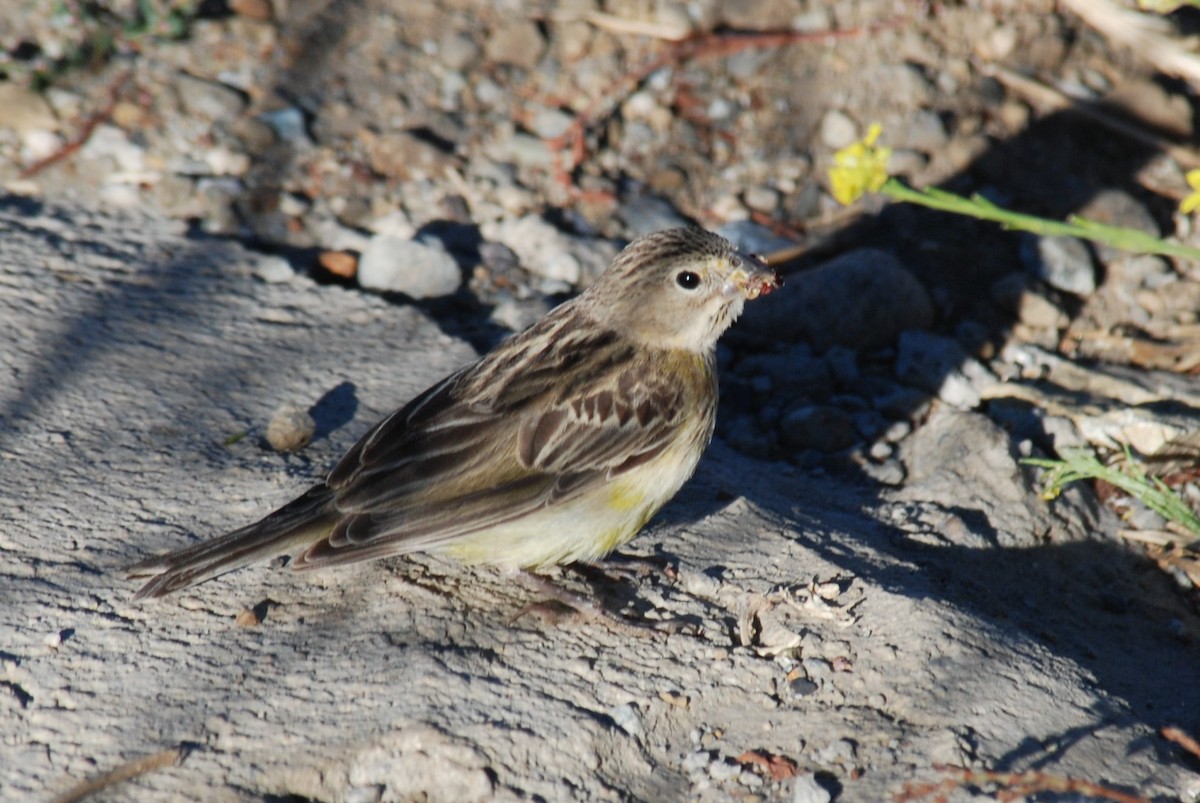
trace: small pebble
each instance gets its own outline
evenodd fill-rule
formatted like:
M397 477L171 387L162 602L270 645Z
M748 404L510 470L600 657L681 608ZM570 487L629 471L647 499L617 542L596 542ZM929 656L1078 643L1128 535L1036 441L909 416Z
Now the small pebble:
M617 725L629 735L636 738L645 735L639 710L631 703L626 703L609 709L608 714Z
M480 50L472 38L462 33L447 33L440 42L438 49L438 57L442 64L455 72L460 72L478 58Z
M795 246L796 242L780 236L767 227L749 220L736 220L719 226L715 231L735 245L739 251L752 254L765 255Z
M317 258L321 267L331 274L341 278L350 279L354 277L357 270L358 260L354 255L343 251L322 251Z
M829 803L832 799L831 793L817 782L813 773L805 773L796 776L793 780L793 788L792 803Z
M33 131L56 131L59 127L58 120L49 102L41 95L23 87L14 82L2 82L0 86L0 129L9 129L24 134Z
M485 44L485 56L490 61L508 64L530 70L536 66L546 48L546 43L537 25L532 20L523 19L492 31Z
M896 373L902 381L936 394L941 400L957 408L967 410L972 409L980 403L983 391L999 381L982 363L968 356L960 344L954 339L925 332L909 331L901 334L896 359Z
M798 677L789 682L788 687L792 694L797 697L802 697L811 695L819 690L819 684L808 678L804 677Z
M304 113L298 108L292 106L259 114L259 119L270 127L278 138L294 145L303 145L312 144L308 135Z
M741 766L725 759L714 759L709 766L709 774L712 779L718 782L727 781L740 775L741 771Z
M244 608L235 616L235 624L240 627L253 627L261 624L262 620L254 610L250 608Z
M1059 290L1081 296L1090 295L1096 288L1096 272L1088 247L1077 238L1061 236L1051 237L1037 237L1033 235L1024 235L1018 253L1029 272Z
M683 589L689 594L706 599L715 599L721 588L721 581L715 576L707 572L683 571L680 578Z
M310 442L316 431L316 423L307 410L290 403L285 403L276 410L267 427L266 438L269 445L278 452L294 452L304 448Z
M857 753L857 749L854 743L847 739L839 739L817 752L816 759L826 766L836 764L848 765L852 763Z
M744 194L744 203L751 209L768 214L773 213L778 207L780 199L779 192L772 188L763 186L756 186L747 189Z
M343 799L345 803L378 803L383 799L383 795L389 789L385 785L379 784L365 784L351 787L345 794Z
M220 83L200 78L181 72L175 76L174 83L183 107L190 115L209 120L220 120L237 117L247 105L247 98L239 91Z
M296 273L293 267L285 258L274 255L268 255L257 258L254 269L254 275L262 281L268 284L277 284L289 281L295 277Z
M1109 225L1131 228L1157 238L1161 233L1159 227L1154 217L1143 203L1127 192L1112 188L1099 191L1078 213L1082 217ZM1111 246L1096 243L1095 248L1102 261L1106 263L1127 253Z
M616 215L626 226L631 237L638 237L660 230L688 225L688 221L668 200L652 195L643 195L629 201L616 210Z
M853 419L850 414L837 407L820 405L796 407L784 414L779 425L781 439L784 445L793 450L813 449L827 453L840 451L849 447L857 440Z
M690 775L697 775L708 767L711 757L710 752L701 750L689 754L683 760L681 764L681 769L686 773ZM698 738L694 740L694 743L698 743Z
M819 136L823 144L832 149L841 149L853 143L859 139L859 125L845 113L839 110L833 109L826 112L819 123Z

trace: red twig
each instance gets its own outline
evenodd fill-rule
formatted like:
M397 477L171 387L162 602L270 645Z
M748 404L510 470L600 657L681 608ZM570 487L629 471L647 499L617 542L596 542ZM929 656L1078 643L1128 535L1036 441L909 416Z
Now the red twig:
M1169 726L1161 729L1160 734L1165 738L1178 744L1196 757L1200 759L1200 743L1195 739L1177 727Z
M107 102L101 109L89 116L76 136L53 153L35 162L21 171L20 178L27 179L32 177L47 168L72 155L83 147L99 125L110 118L124 88L132 76L132 70L126 70L109 86Z

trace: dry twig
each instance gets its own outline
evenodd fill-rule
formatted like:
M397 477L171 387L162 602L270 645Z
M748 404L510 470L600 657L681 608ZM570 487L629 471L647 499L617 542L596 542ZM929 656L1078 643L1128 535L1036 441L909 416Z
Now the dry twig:
M104 107L94 113L85 121L81 130L75 137L53 153L39 160L22 170L20 174L20 179L28 179L45 169L72 155L85 145L99 125L110 118L124 88L132 76L132 71L126 70L109 86L107 102Z
M85 780L52 799L51 803L76 803L92 795L121 783L150 773L163 767L183 761L189 751L186 747L180 746L160 751L142 758L130 761L109 771Z

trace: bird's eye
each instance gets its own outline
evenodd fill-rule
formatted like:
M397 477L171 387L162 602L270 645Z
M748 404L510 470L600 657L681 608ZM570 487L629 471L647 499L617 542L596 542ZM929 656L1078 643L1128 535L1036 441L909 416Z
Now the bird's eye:
M677 284L682 288L688 290L696 289L700 285L701 281L699 274L691 271L683 271L677 274L676 279Z

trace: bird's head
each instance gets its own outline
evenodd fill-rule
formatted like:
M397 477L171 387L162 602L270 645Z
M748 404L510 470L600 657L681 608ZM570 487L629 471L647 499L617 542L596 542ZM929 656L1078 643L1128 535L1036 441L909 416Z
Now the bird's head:
M601 278L587 292L592 313L609 327L654 346L700 352L710 352L719 337L741 313L745 302L767 294L783 284L775 271L755 256L741 254L726 239L698 228L679 228L656 232L634 241L621 252Z

